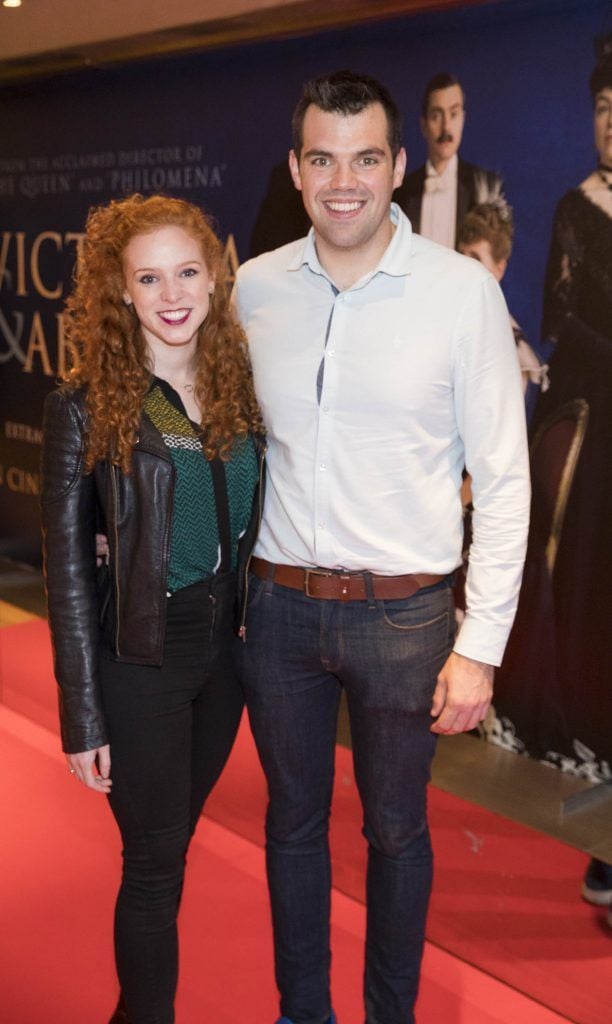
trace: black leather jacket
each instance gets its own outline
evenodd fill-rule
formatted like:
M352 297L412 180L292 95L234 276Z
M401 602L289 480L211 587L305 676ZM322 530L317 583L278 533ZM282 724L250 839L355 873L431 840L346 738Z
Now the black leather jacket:
M41 497L44 559L56 678L59 686L60 714L63 748L68 754L96 748L108 742L100 699L98 677L98 659L102 625L106 641L117 660L142 665L161 665L165 631L166 587L171 531L175 469L162 437L144 413L129 476L108 462L98 462L92 473L84 474L86 414L84 392L63 387L49 394L45 402L41 472ZM263 500L263 441L255 437L260 467L260 478L249 526L239 545L238 594L246 601L246 569L259 525ZM95 532L106 533L110 551L108 565L96 570ZM239 624L244 611L237 609Z

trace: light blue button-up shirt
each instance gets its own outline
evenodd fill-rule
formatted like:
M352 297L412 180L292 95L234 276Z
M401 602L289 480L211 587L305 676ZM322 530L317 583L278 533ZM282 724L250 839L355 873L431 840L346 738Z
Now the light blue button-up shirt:
M480 264L413 234L405 214L393 203L390 215L397 229L377 268L343 292L338 289L318 261L314 234L245 263L238 271L233 301L248 336L256 390L268 432L268 484L262 527L255 553L271 562L391 574L452 572L461 562L462 534L461 480L464 465L473 477L474 531L466 596L468 609L454 648L459 654L499 665L514 616L526 544L530 491L523 397L514 341L504 300L496 281Z

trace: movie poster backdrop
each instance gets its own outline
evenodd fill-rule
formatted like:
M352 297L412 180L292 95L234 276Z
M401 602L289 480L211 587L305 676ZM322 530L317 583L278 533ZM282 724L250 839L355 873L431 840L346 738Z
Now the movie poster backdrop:
M541 294L553 213L558 198L588 174L594 163L591 102L586 83L593 63L593 38L608 27L609 0L524 0L400 18L378 24L131 65L94 68L0 90L0 555L40 565L38 498L42 400L71 359L62 330L62 305L70 286L88 208L123 194L162 192L191 199L213 214L225 245L229 271L278 236L300 236L306 227L298 196L291 187L286 167L291 113L304 80L325 70L346 66L378 76L389 86L401 109L410 169L424 163L425 151L418 124L423 86L434 73L445 69L457 75L467 92L467 116L461 153L465 159L501 173L516 220L516 242L504 284L508 305L536 349L540 344ZM609 770L612 725L609 720L579 738L604 773ZM589 719L601 717L595 706Z

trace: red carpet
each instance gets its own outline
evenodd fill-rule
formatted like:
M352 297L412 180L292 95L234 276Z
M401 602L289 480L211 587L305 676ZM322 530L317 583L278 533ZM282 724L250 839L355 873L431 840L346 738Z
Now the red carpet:
M430 786L429 800L431 829L436 861L434 887L427 931L428 940L579 1024L612 1024L612 932L603 922L602 912L582 902L577 894L588 858L572 848ZM244 722L229 765L208 804L207 814L257 843L263 843L264 787L248 725ZM332 836L335 887L355 898L363 901L365 851L360 832L360 812L349 750L339 746L337 750Z
M546 1023L559 1019L513 992L514 987L578 1024L609 1024L612 1019L612 935L601 925L601 914L579 901L576 894L586 858L569 848L432 788L430 806L436 861L436 879L428 932L429 941L462 959L428 946L418 1024ZM10 1024L51 1023L48 1006L65 991L68 974L88 1013L52 1017L63 1023L104 1020L113 983L109 943L111 908L117 870L117 842L102 800L67 782L56 739L25 722L26 753L16 751L14 738L6 740L15 764L0 774L2 817L11 830L9 843L3 842L3 921L16 923L3 931L0 963L9 987L0 993L0 1006L11 1006ZM193 850L182 928L185 933L179 1021L268 1023L274 1019L275 997L272 981L269 930L261 851L251 844L261 844L265 795L248 728L244 723L233 757L207 808L216 823L204 821ZM55 694L51 676L46 622L32 622L0 630L0 700L45 725L55 721ZM339 747L332 837L335 886L356 897L362 895L364 852L359 832L359 812L349 752ZM344 1024L356 1024L361 1018L359 1000L363 907L338 893L336 901L335 964L337 1003ZM22 1000L42 998L47 1010L39 1017L33 1004L14 1012ZM473 964L511 986L506 988L460 960ZM228 957L241 965L239 973L228 975ZM27 756L35 733L39 756ZM95 906L88 910L88 902L95 886ZM24 721L7 712L12 723Z
M46 621L38 619L0 629L0 702L53 731L58 730L56 686L54 678L48 627Z
M81 787L69 777L54 734L0 706L0 745L3 769L0 775L0 812L5 828L0 854L0 888L3 926L0 935L0 1020L16 1024L104 1024L110 1014L116 989L111 950L112 908L119 869L119 844L106 801ZM262 849L215 823L203 818L192 847L180 925L182 966L177 1005L177 1024L272 1024L276 1017L276 995L273 983L271 943ZM427 946L418 1012L419 1024L562 1024L563 1019L439 949ZM360 996L364 906L336 892L333 901L333 996L341 1024L359 1024L363 1019Z

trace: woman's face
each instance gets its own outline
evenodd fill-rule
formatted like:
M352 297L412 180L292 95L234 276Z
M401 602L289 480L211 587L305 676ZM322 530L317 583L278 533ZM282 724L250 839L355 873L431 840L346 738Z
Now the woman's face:
M612 169L612 87L607 87L598 93L595 99L594 116L594 130L595 144L601 163Z
M195 350L198 330L208 314L214 280L210 275L199 243L180 226L169 225L133 237L124 251L123 258L125 281L124 301L133 306L141 325L147 345L153 355L166 349L191 348Z

